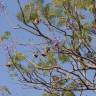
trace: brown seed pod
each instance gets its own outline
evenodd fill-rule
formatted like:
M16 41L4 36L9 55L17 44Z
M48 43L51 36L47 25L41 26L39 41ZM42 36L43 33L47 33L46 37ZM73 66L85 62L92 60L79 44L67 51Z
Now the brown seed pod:
M39 56L36 54L34 54L34 57L37 58Z
M9 62L5 65L10 68L12 66L11 61L7 61Z
M43 53L41 55L44 57L47 55Z
M41 20L38 18L37 17L34 21L34 24L39 24Z

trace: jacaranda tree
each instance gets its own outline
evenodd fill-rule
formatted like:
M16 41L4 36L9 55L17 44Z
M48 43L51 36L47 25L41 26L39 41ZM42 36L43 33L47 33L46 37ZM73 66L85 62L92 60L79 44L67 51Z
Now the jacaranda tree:
M19 41L13 44L16 47L8 46L6 48L8 56L8 62L6 65L7 68L13 72L19 81L26 86L31 86L31 88L35 88L37 90L42 90L44 96L77 96L76 93L77 91L80 96L84 96L83 93L89 90L95 92L96 90L96 48L95 44L96 40L96 1L94 0L49 0L51 1L43 0L28 0L28 2L27 3L22 5L21 2L23 0L17 0L18 5L20 10L17 14L16 16L19 22L19 24L14 28L15 30L19 29L21 29L16 32L18 32L23 35L23 33L24 32L20 33L21 30L31 35L33 39L33 37L38 38L38 42L37 40L33 45L33 41L29 41L29 43L26 43ZM2 42L7 39L10 39L10 37L12 33L8 32L6 32L2 37L1 35L0 41ZM28 52L22 51L24 52L20 51L20 48L23 49L27 49ZM21 46L19 49L18 46ZM92 73L92 75L89 74Z

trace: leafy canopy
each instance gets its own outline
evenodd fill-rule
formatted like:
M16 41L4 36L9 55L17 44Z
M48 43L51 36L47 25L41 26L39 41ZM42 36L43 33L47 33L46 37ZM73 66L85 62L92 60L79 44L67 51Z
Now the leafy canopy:
M88 73L91 69L92 73L96 68L96 50L93 45L93 41L95 40L96 41L95 37L96 33L96 4L95 0L52 0L48 3L44 2L44 0L32 0L26 4L22 7L20 2L21 1L17 0L20 8L20 12L17 13L17 19L24 24L24 26L20 25L18 27L32 34L32 36L36 36L36 38L42 39L42 43L36 45L38 45L36 49L32 41L33 46L30 43L26 44L20 44L23 48L27 45L32 47L31 48L27 47L26 48L27 49L31 49L30 53L32 53L31 55L27 56L26 52L21 52L17 50L12 53L11 55L9 51L9 58L10 56L12 66L14 66L13 71L13 73L16 68L19 73L19 75L23 81L32 85L34 88L43 90L44 91L44 96L75 96L75 92L80 91L82 96L82 92L88 90L95 90L96 88L95 79L96 75L92 76L93 80L89 80ZM4 39L9 38L9 33L7 32L2 38ZM18 43L15 47L18 48ZM90 19L90 22L88 22L88 19ZM42 26L44 30L42 30ZM35 49L35 51L31 50ZM38 42L39 43L39 39Z

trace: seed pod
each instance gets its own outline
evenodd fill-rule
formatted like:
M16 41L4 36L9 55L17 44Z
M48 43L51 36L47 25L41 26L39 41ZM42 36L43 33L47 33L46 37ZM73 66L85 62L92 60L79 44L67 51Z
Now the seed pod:
M36 54L34 54L34 57L37 58L39 56Z
M41 20L38 18L37 17L34 21L34 24L39 24Z
M11 61L7 61L9 62L5 65L10 68L12 66L12 62Z
M43 53L41 55L44 57L47 55Z

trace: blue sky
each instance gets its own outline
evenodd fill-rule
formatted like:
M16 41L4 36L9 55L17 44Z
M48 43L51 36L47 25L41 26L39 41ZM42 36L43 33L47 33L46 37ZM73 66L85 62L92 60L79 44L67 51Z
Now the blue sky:
M10 96L40 96L41 94L41 92L39 91L33 90L35 89L30 89L26 87L22 86L20 86L19 82L15 81L17 80L11 80L13 79L9 76L9 72L8 69L3 65L6 64L6 51L5 53L3 46L2 48L0 44L0 85L4 86L8 86L10 90L12 93L12 95ZM18 20L17 22L15 15L16 17L16 13L19 9L18 4L17 5L16 0L4 0L5 3L7 7L6 12L6 14L4 13L1 14L0 19L0 35L1 35L6 31L11 31L13 35L13 36L16 40L18 37L18 41L19 39L22 40L20 39L27 41L29 37L30 38L31 38L30 34L26 33L21 30L18 31L18 30L11 29L14 27L16 27L16 24L18 24ZM96 96L96 94L90 93L89 91L89 95L86 96ZM92 19L92 17L88 16L88 20L86 21L90 22ZM24 3L28 1L29 0L21 0L23 4ZM46 0L47 3L50 0ZM23 32L23 36L22 34L22 31ZM18 33L16 33L17 31ZM20 31L21 33L19 33Z
M3 47L1 47L2 45L0 44L0 84L1 86L5 86L9 87L9 88L12 93L12 95L10 96L40 96L41 93L40 92L33 89L31 89L27 87L22 86L22 85L20 86L19 82L16 81L18 80L11 80L13 79L9 76L9 72L8 69L3 65L6 64L6 52L5 52ZM16 20L16 13L19 9L18 4L17 6L16 0L4 0L4 4L5 3L7 8L6 9L6 13L1 13L0 18L0 34L1 36L4 32L9 31L11 31L13 35L13 36L16 40L16 38L22 39L20 38L27 40L26 35L29 35L25 33L27 32L24 32L22 36L22 33L20 34L15 35L17 34L15 34L17 30L11 29L14 27L15 27L18 22ZM28 0L21 0L23 3L27 1Z

